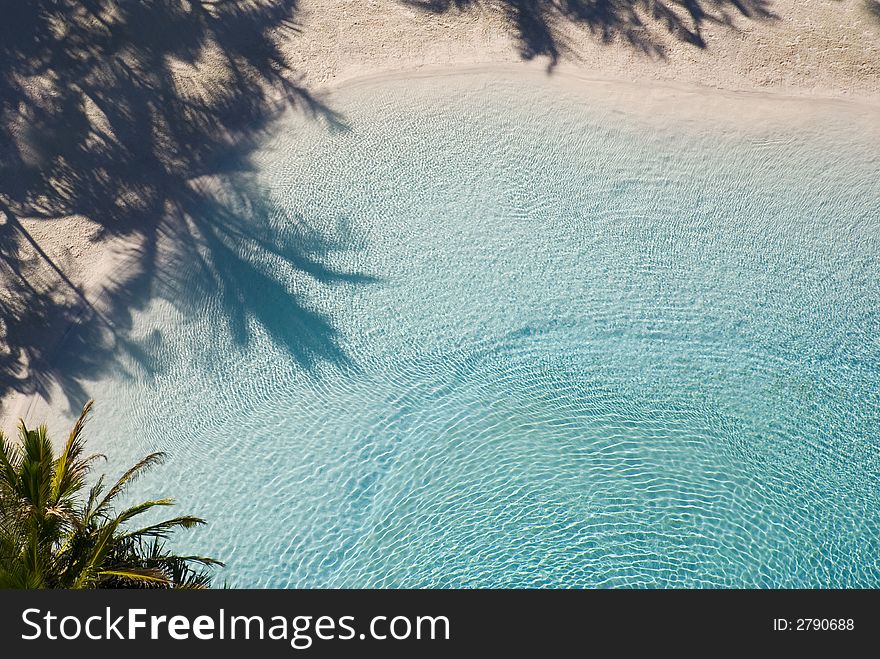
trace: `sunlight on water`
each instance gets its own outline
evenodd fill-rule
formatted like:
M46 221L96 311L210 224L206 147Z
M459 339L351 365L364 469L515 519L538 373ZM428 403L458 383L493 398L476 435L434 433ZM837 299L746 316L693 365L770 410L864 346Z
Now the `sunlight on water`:
M288 116L255 159L256 174L246 182L264 200L253 223L257 243L293 239L303 244L309 263L291 263L242 242L237 275L254 284L246 314L218 295L195 296L178 305L156 302L137 317L133 331L156 351L150 369L107 378L86 387L99 401L91 432L116 468L155 448L170 452L170 464L137 484L137 495L171 494L212 524L180 542L229 562L223 576L236 586L867 586L880 587L880 168L877 123L844 105L745 99L508 76L497 73L365 83L336 93L328 102L344 115L349 129L335 131ZM197 290L202 265L181 263L175 287ZM260 271L280 276L282 286L267 287Z

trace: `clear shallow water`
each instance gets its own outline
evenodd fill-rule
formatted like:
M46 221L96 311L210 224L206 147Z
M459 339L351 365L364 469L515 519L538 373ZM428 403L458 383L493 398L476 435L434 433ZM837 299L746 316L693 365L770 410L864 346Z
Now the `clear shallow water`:
M360 586L880 586L880 184L875 121L844 106L695 95L592 84L581 86L494 74L373 82L336 93L329 104L344 113L351 130L336 132L289 117L255 159L255 174L242 183L265 202L253 212L253 240L231 241L237 258L214 251L208 267L226 269L252 290L251 306L236 305L199 282L205 273L195 264L179 264L170 283L173 303L157 300L135 318L132 333L153 351L147 369L130 367L86 387L100 401L91 432L116 469L154 448L170 452L170 464L137 484L134 495L171 494L212 524L181 543L227 560L231 585L261 587ZM290 240L305 244L310 264L294 266L256 246ZM268 286L262 272L274 273L281 285Z

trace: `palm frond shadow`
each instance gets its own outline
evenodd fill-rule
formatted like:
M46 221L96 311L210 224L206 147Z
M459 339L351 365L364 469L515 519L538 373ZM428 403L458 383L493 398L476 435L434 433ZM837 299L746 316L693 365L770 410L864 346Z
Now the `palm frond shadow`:
M706 23L734 28L736 17L766 20L776 18L770 8L772 0L398 0L406 4L434 14L480 10L499 12L516 36L521 58L528 60L545 56L548 60L548 68L552 69L562 57L576 52L576 44L570 43L563 34L565 25L582 26L603 43L623 42L649 57L665 58L664 34L701 49L707 46L703 32Z
M12 391L46 395L57 383L75 410L87 399L81 383L112 367L119 350L147 370L155 368L156 337L137 343L129 335L133 312L158 296L192 311L207 295L221 295L232 313L227 325L237 340L246 341L248 323L258 322L303 365L347 360L332 323L292 293L264 263L277 260L332 283L370 283L369 276L330 269L325 258L336 250L354 249L348 235L325 235L305 218L290 218L297 230L280 235L263 221L270 211L265 194L250 184L250 156L277 116L291 107L324 123L330 131L346 130L346 120L309 92L276 45L298 31L296 0L255 0L248 3L164 0L37 0L6 3L0 30L0 280L9 294L0 299L0 396ZM27 231L25 224L83 216L98 226L94 240L123 236L138 246L132 266L109 282L99 313ZM58 367L57 329L78 320L81 325L65 346L63 368ZM183 282L178 275L181 263L199 274ZM261 304L260 297L279 301L274 305ZM51 272L51 277L35 277L38 270Z

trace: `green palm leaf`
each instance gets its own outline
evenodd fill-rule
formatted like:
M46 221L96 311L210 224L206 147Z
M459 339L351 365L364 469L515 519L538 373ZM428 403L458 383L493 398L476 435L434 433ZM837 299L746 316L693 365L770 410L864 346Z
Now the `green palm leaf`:
M160 570L140 569L120 569L116 570L104 570L97 573L102 577L115 577L130 580L137 583L144 583L152 585L158 584L167 586L171 584L170 580Z
M56 457L45 426L29 430L22 421L19 426L19 443L13 443L0 433L0 588L204 588L211 584L211 569L224 565L215 559L196 555L177 555L167 550L164 543L175 532L206 524L203 519L189 515L178 516L134 529L127 528L131 520L152 510L174 505L174 500L167 498L152 499L132 505L117 513L111 505L138 476L165 460L162 453L149 454L126 471L106 492L102 475L86 492L86 484L93 465L100 455L86 455L84 428L92 406L91 400L85 407L74 425L60 454Z
M126 471L116 482L97 506L95 510L98 512L103 510L118 496L122 493L127 485L132 482L140 475L147 470L162 463L165 458L165 454L160 452L155 452L146 456Z
M167 539L173 531L179 528L187 529L206 524L205 520L192 516L183 516L167 520L133 531L124 534L119 537L123 539L158 538Z
M51 493L53 500L57 501L80 490L83 486L90 466L92 462L105 456L98 454L83 457L85 446L85 440L82 433L86 419L93 406L93 401L89 400L86 404L69 435L63 451L56 462Z

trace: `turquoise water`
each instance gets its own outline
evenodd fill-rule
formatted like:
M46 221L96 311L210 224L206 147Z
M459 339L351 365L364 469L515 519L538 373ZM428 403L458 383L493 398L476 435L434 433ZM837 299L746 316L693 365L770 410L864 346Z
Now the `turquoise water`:
M131 339L147 347L146 367L120 354L118 368L85 387L99 402L91 433L116 469L152 449L169 451L170 464L137 484L134 495L170 494L212 524L180 542L229 562L223 575L232 585L255 587L431 586L880 587L880 167L877 118L844 104L760 99L515 76L494 73L368 82L338 91L328 102L344 115L345 130L287 116L254 159L254 172L235 181L256 203L234 201L251 220L247 232L222 238L222 250L205 237L205 263L176 263L131 325ZM246 300L204 283L208 271L225 272L251 294ZM298 263L284 256L287 243L300 245Z

